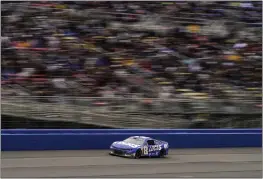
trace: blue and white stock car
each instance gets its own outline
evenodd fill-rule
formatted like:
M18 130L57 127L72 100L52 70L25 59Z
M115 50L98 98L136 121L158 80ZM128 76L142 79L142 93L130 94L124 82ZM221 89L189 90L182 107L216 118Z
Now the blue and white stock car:
M169 146L167 142L158 140L143 136L132 136L122 141L117 141L112 143L110 147L110 154L113 155L128 157L136 158L137 159L143 157L164 157L168 154Z

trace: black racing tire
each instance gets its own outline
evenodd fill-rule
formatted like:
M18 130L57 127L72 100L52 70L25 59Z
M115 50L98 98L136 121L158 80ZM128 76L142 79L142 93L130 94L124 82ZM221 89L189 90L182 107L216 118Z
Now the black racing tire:
M136 151L134 158L137 159L141 158L142 152L140 149Z
M159 154L160 159L161 158L164 158L165 156L165 151L166 150L162 149Z

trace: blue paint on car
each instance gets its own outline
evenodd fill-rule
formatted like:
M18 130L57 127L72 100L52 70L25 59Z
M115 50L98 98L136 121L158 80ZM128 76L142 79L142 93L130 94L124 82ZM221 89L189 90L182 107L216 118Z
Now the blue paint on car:
M132 136L122 141L117 141L112 143L110 147L110 154L113 155L129 157L137 158L146 157L163 157L167 155L168 155L169 146L168 142L159 140L144 136Z

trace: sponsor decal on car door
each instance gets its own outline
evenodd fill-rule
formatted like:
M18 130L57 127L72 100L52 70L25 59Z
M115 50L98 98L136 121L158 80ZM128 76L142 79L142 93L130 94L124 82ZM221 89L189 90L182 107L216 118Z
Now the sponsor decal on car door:
M158 155L158 154L161 149L161 145L145 145L142 149L142 155L147 156L153 156Z

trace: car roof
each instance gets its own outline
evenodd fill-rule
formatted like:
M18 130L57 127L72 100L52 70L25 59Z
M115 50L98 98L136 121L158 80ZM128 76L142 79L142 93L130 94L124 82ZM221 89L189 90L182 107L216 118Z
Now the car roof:
M137 139L141 139L145 140L148 139L152 139L152 138L144 136L131 136L131 138Z

